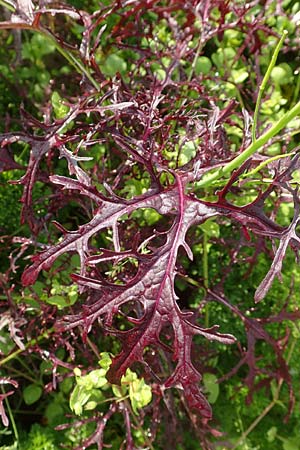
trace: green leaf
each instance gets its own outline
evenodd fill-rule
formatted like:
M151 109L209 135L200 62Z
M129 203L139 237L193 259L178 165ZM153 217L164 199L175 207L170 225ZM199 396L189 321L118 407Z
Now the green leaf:
M287 439L283 444L283 449L286 450L299 450L299 439L297 438L290 438L292 439Z
M121 385L125 384L125 385L130 383L136 380L137 380L137 374L129 369L127 369L125 375L122 376L121 381Z
M57 295L56 295L46 298L46 302L49 304L56 306L60 310L68 306L69 306L73 305L76 301L77 300L77 296L70 297L66 294L65 296Z
M232 70L231 75L231 77L234 83L236 84L240 84L244 82L248 77L248 73L245 68L240 68L242 69Z
M101 354L100 352L101 359L99 360L99 364L101 367L102 368L108 371L111 365L112 361L112 360L108 352L102 352Z
M31 384L27 386L26 386L24 390L23 391L23 397L24 401L27 405L31 405L32 404L39 400L41 396L43 391L42 387L36 384Z
M277 389L278 391L278 386L275 380L272 380L270 384L272 396L273 396L273 399L277 398L278 394Z
M270 428L267 433L267 438L268 442L273 442L275 440L277 432L277 427L274 426Z
M197 150L197 146L195 142L193 141L186 141L182 146L180 150L179 163L180 167L181 166L187 163L194 157L195 157Z
M92 400L88 402L87 402L84 407L85 410L92 410L96 408L98 403L96 401Z
M271 73L271 77L274 82L279 85L284 85L293 82L293 75L292 68L286 63L282 63L274 67Z
M55 47L54 43L50 42L46 37L38 33L35 33L28 42L24 42L22 46L22 56L24 59L28 59L33 62L40 61L44 56L52 53L55 51Z
M201 74L208 75L212 67L212 64L209 58L205 56L200 56L199 58L198 56L195 66L194 71L197 76Z
M57 119L61 119L64 118L69 111L70 108L66 105L63 102L63 100L60 95L57 91L54 91L52 94L51 98L51 102L55 116Z
M40 365L40 373L42 374L49 375L51 373L52 369L53 366L51 361L49 360L43 360Z
M159 81L163 81L166 77L166 71L162 68L160 64L156 63L152 64L150 65L152 66L150 66L153 73Z
M212 54L211 58L214 64L220 69L224 70L224 66L231 64L234 59L236 55L236 50L230 47L223 48L225 49L220 48L216 51L218 52Z
M127 390L126 386L111 385L113 393L117 398L121 398L125 396L126 396Z
M102 65L100 67L104 75L112 77L116 75L117 72L121 73L121 74L126 72L127 68L127 63L117 54L110 54L106 59Z
M224 31L224 40L226 40L227 44L228 46L228 44L233 47L239 47L241 44L243 40L243 34L239 31L233 29L229 29Z
M105 376L107 371L107 370L101 368L90 372L90 373L84 376L77 376L76 379L77 384L87 390L91 390L96 388L101 388L107 384L107 380ZM74 371L74 372L76 376L79 372L77 367ZM76 374L75 372L76 369Z
M86 376L87 380L91 382L92 386L95 388L100 388L107 384L107 380L105 376L107 371L106 369L98 369L91 372Z
M69 394L73 386L73 379L70 377L66 377L68 378L63 379L59 386L60 391L64 393L65 394Z
M87 403L91 396L91 392L87 391L84 387L77 385L71 394L69 402L70 407L73 412L77 415L81 415L83 410L83 406Z
M55 424L56 426L57 422L57 418L58 419L65 415L64 414L64 410L62 406L59 402L59 400L63 401L62 396L61 398L57 397L56 397L55 401L52 402L48 404L44 413L49 425Z
M151 402L152 398L152 394L151 387L146 384L144 380L145 379L135 379L129 386L129 395L132 407L133 410L136 415L138 412L137 410L145 406Z
M200 227L205 234L209 237L214 237L218 238L220 235L220 229L218 224L212 220L210 219L209 219L204 222L204 223L200 225Z
M208 395L208 400L211 404L215 403L219 395L219 385L217 382L217 377L213 374L209 373L205 373L203 376L203 382L205 389L205 390Z

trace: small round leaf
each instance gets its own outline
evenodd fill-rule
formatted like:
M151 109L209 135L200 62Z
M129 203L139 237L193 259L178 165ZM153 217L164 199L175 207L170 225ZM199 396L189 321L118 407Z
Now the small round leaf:
M27 386L26 386L24 390L23 391L23 397L24 401L27 405L31 405L32 404L39 400L41 396L43 391L42 387L36 384L31 384Z

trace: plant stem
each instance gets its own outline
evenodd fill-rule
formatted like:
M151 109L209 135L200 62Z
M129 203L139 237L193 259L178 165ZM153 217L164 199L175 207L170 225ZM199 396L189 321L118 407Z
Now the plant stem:
M46 338L48 338L51 333L54 332L54 327L53 327L43 333L39 336L38 337L31 340L26 344L24 349L19 348L12 353L1 360L0 361L0 367L4 365L9 361L15 358L20 354L27 350L30 347L36 344Z
M284 30L282 36L277 45L272 56L271 60L262 82L259 88L258 96L257 99L253 118L252 137L252 141L254 142L256 141L257 127L258 116L262 98L265 88L270 77L272 71L276 63L276 62L279 52L288 33L286 30Z
M26 374L26 372L19 370L18 370L13 367L9 367L9 371L10 373L14 373L16 377L17 376L23 378L31 382L32 383L36 383L37 381L36 379ZM18 359L19 362L21 362L21 359Z
M0 5L1 5L12 12L16 11L15 10L14 6L4 0L0 0Z
M221 168L210 173L203 177L204 178L197 183L197 187L205 187L210 185L214 181L219 179L223 176L228 175L235 169L243 163L258 150L263 146L273 137L277 134L293 120L296 116L300 114L300 100L296 105L282 116L277 122L255 141L253 142L240 154Z
M290 156L295 155L294 151L289 153L277 155L273 157L269 158L258 165L256 168L249 172L248 172L240 177L244 178L247 178L252 176L258 172L270 163L279 159L282 159Z
M63 48L62 47L51 33L44 29L38 28L33 29L41 34L54 44L56 48L61 54L75 69L80 75L85 75L94 87L95 89L99 90L100 88L99 84L96 82L90 73L84 66L72 53L68 51Z
M137 419L135 415L132 410L130 402L125 398L123 401L123 402L130 413L133 421L136 427L141 433L143 437L144 441L150 450L155 450L145 431Z
M203 285L206 293L209 286L208 264L208 237L206 233L204 231L203 240ZM205 306L205 327L208 328L209 326L209 302L207 302Z
M240 444L244 442L244 441L248 435L258 424L269 412L275 405L277 401L277 400L274 399L262 412L252 423L248 428L242 435L235 444L232 448L232 450L233 450L237 449Z
M84 75L91 83L95 89L99 90L100 86L94 79L87 68L70 52L66 50L62 47L54 36L46 29L40 26L33 25L25 22L0 22L0 29L25 29L37 32L45 37L49 41L53 43L55 47L62 55L75 69L80 75Z
M294 72L297 77L296 87L295 88L293 98L293 102L291 103L296 103L297 100L299 96L300 86L300 70L299 70L295 72Z
M280 393L283 383L283 379L281 378L278 382L278 384L275 392L273 396L273 400L265 408L261 413L251 424L246 431L242 433L242 435L235 444L232 448L232 450L235 450L241 443L245 441L246 437L254 430L259 423L270 411L277 403L279 398ZM288 364L290 360L296 344L296 338L294 338L291 344L288 355L286 359L287 364Z
M4 400L6 405L6 406L10 420L13 430L15 438L17 442L19 441L19 437L18 432L16 425L10 405L7 397L6 396ZM4 395L5 393L5 391L3 385L1 385L1 390Z

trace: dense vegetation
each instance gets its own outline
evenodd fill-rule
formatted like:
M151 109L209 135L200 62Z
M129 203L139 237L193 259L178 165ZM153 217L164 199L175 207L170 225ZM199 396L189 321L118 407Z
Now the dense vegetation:
M79 449L175 449L299 450L299 327L300 311L299 232L300 26L300 2L292 0L275 1L183 0L98 1L75 0L66 2L1 0L0 45L0 184L0 290L0 418L0 449L34 450Z

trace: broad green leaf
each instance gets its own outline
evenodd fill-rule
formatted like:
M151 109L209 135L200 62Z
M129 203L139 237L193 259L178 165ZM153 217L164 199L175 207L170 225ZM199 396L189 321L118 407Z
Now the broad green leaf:
M69 394L73 386L73 381L72 377L66 377L66 378L62 380L62 381L59 385L59 390L65 394Z
M166 77L166 71L162 68L160 64L154 63L155 64L151 64L151 69L153 73L159 81L163 81Z
M283 96L279 89L275 89L272 93L270 98L266 100L264 100L261 106L261 110L262 114L272 116L273 113L279 111L279 110L281 106L286 104L287 103L287 99L283 97Z
M151 402L152 398L152 394L151 387L146 384L144 380L145 379L135 379L129 386L129 395L132 407L133 410L135 414L137 414L137 410L145 406Z
M76 380L77 384L87 390L91 390L97 388L101 388L105 385L107 384L107 380L105 376L107 371L104 369L97 369L84 376L80 376L76 378Z
M232 70L231 75L231 77L234 83L237 84L243 83L248 77L248 73L246 69L244 68L240 68L242 69Z
M136 373L132 371L128 368L126 371L125 375L122 376L121 381L121 385L125 384L125 385L130 383L136 380L137 380L137 375Z
M106 369L98 369L91 372L87 375L87 379L92 383L94 388L100 388L107 384L107 380L105 376L107 371Z
M161 217L161 215L155 210L150 208L146 208L148 209L143 210L143 214L146 221L149 226L151 226L158 222Z
M63 100L60 95L57 91L52 92L51 101L53 109L55 116L57 119L61 119L64 118L69 111L69 107L63 103Z
M82 373L80 369L80 368L77 367L73 369L75 370L73 371L76 377L80 377Z
M179 165L181 166L187 163L196 155L197 147L196 143L193 141L188 141L182 145L181 150L180 148Z
M92 410L96 408L98 403L96 401L92 400L90 401L89 401L85 404L84 409L87 410Z
M274 143L269 146L266 151L269 156L275 156L281 154L281 145L278 143Z
M267 438L268 442L273 442L275 440L277 432L277 427L274 426L270 428L267 433Z
M55 401L52 402L48 404L46 408L44 413L49 425L53 424L56 422L57 418L63 416L64 412L63 408L59 402L59 400L63 401L63 396L62 398L56 397Z
M112 387L113 394L118 398L122 398L122 397L126 396L127 392L127 389L125 385L121 386L115 385L110 386Z
M279 85L284 85L293 82L293 74L291 66L286 63L281 63L273 68L271 75L272 80Z
M27 386L26 386L24 390L23 391L23 397L24 401L27 405L31 405L32 404L39 400L41 396L43 391L42 387L36 384L31 384Z
M212 220L210 219L209 219L204 222L204 223L200 225L200 227L205 234L209 237L214 237L218 238L220 235L220 229L218 224Z
M101 359L99 360L99 364L103 369L108 370L110 368L112 361L112 360L108 352L101 352L100 355Z
M30 40L24 42L21 47L22 51L22 58L31 60L33 62L40 61L44 56L54 52L55 50L55 45L51 42L44 36L38 33L32 35ZM39 64L39 70L41 68Z
M286 450L298 450L300 449L299 442L299 438L292 438L285 440L285 442L283 444L283 449Z
M210 71L212 67L212 64L209 58L205 56L201 56L197 58L197 59L194 70L196 75L204 74L205 75L209 74Z
M212 54L211 58L213 62L218 68L223 70L225 64L225 66L231 64L234 59L236 55L236 50L231 47L227 47L223 49L222 48L218 48L217 52Z
M15 346L15 343L11 337L9 332L5 329L1 329L3 330L0 330L0 351L2 355L8 355L12 350Z
M77 298L77 295L76 297L72 297L70 298L66 293L64 296L60 295L54 295L50 297L46 298L46 302L49 304L56 306L60 310L64 308L72 305L76 302Z
M88 392L84 387L77 385L71 394L69 402L70 407L73 412L77 415L81 415L83 410L83 406L87 403L91 396L91 392Z
M49 360L43 360L40 365L40 370L41 374L47 374L49 375L51 373L53 366L51 361Z
M127 68L127 63L117 54L110 54L106 59L102 65L100 67L104 75L112 77L116 75L117 72L122 73L126 72Z
M233 47L239 47L241 44L243 40L243 33L242 33L239 31L233 29L229 29L224 31L224 40L226 40L227 44Z
M213 374L209 373L205 373L203 376L203 382L205 389L205 390L208 395L208 400L211 404L215 403L219 395L219 385L217 382L217 377Z

